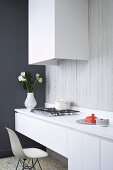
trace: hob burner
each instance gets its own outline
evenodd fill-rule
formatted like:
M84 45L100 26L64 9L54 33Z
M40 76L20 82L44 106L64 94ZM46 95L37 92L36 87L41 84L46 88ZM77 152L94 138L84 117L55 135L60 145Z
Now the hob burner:
M34 108L36 109L32 109L32 111L30 112L32 112L43 115L48 116L60 116L73 115L79 115L76 113L80 111L68 109L66 110L57 110L54 108Z

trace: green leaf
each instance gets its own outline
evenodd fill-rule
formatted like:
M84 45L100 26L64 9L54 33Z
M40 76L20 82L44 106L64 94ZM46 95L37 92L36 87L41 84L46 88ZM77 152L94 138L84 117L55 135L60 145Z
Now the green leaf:
M22 85L25 90L27 90L26 83L27 82L22 82Z

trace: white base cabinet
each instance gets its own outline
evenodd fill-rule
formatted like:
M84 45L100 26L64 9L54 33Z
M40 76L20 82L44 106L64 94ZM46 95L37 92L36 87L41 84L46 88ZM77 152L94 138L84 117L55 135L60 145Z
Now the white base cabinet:
M113 141L111 140L104 139L98 136L95 136L84 132L78 131L75 129L70 128L70 127L57 124L38 118L32 116L32 115L28 114L16 113L15 116L15 130L32 139L36 141L54 151L68 158L68 170L113 170Z
M92 136L84 134L82 134L82 149L83 147L82 152L83 166L83 170L100 170L100 142L99 138Z
M101 141L101 170L113 170L113 142L102 140Z
M74 130L68 130L68 170L82 170L82 137L81 133L77 132Z
M100 170L100 142L98 138L81 133L74 130L68 130L68 163L68 170Z

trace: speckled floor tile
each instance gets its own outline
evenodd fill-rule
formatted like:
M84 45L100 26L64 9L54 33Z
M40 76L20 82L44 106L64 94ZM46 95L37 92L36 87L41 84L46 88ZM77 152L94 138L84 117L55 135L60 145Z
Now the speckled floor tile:
M40 159L40 163L42 167L43 170L68 170L68 168L64 165L63 164L63 163L57 160L52 158L53 157L45 157L47 158ZM9 157L11 158L6 158L0 159L0 170L15 170L16 164L17 166L18 159L17 159L14 157ZM39 166L38 168L38 163L36 166L36 170L40 170ZM18 169L18 170L22 170L21 164Z

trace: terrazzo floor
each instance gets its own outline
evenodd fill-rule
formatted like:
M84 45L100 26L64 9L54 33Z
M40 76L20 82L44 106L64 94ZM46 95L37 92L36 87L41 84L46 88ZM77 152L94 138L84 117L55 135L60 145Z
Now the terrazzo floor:
M53 158L49 156L50 157L48 157L42 159L38 159L40 160L40 164L41 164L43 170L68 170L68 169L63 163L58 160L54 159ZM0 159L0 170L14 170L17 168L15 168L18 161L19 160L14 157L9 157L11 158L4 158ZM38 168L38 163L36 166L36 170L40 170L39 166ZM21 164L18 169L18 170L22 170Z

